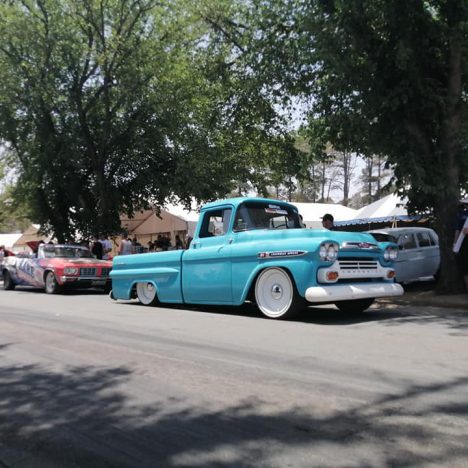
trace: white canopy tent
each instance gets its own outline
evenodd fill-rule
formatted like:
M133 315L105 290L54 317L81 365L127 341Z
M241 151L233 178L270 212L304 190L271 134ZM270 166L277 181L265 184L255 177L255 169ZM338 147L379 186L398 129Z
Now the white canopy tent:
M425 218L419 215L409 216L406 207L406 200L394 194L390 194L362 208L358 211L354 217L339 221L336 225L341 226L366 225L370 228L372 224L382 224L397 226L397 222L424 222Z
M331 214L334 218L335 222L354 218L359 211L339 204L317 203L291 203L297 207L307 228L322 228L321 217L327 213Z
M4 246L7 249L11 250L13 247L15 243L22 235L22 233L10 233L6 234L0 234L0 246Z
M354 218L375 218L397 216L405 216L408 214L405 206L406 205L405 201L395 194L390 194L360 209Z

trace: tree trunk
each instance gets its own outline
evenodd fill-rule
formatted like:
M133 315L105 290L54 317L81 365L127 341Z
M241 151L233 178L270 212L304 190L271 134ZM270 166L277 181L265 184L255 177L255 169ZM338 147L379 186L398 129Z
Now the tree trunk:
M349 201L349 194L352 171L351 164L352 160L352 156L350 153L342 152L343 160L343 205L348 207Z
M463 280L463 275L456 263L456 257L452 250L454 235L454 221L456 214L457 200L455 196L451 198L439 201L434 212L436 219L435 225L439 238L440 253L441 257L440 272L436 290L437 294L452 294L461 293L465 291Z
M460 134L462 111L462 67L461 69L463 35L459 29L459 18L452 18L454 22L449 45L449 53L447 83L447 95L444 109L445 113L441 127L439 148L440 166L443 172L442 177L447 183L446 188L436 200L434 209L437 222L437 229L440 241L441 263L440 276L436 291L441 294L460 293L465 291L462 274L457 265L455 256L452 251L454 236L454 223L458 202L460 182L460 169L456 159L461 150L460 143Z
M377 200L381 198L381 182L382 164L381 157L380 153L377 157L377 172L378 170L377 177L377 181L376 198Z

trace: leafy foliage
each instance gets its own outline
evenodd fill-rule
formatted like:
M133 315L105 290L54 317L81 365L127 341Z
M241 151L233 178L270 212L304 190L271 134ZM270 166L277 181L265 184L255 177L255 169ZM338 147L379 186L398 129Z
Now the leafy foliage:
M259 69L271 87L307 97L311 105L310 121L314 130L317 119L323 123L322 132L336 149L368 154L384 154L395 168L396 182L400 192L408 195L411 210L432 212L435 216L442 249L442 290L457 289L456 270L450 247L453 240L453 221L459 194L468 184L468 109L466 96L468 91L468 5L466 0L398 0L390 2L385 0L272 0L254 2L254 8L261 12L255 46L264 66Z
M233 186L233 180L263 179L252 170L253 162L266 153L266 140L276 140L281 148L285 140L265 125L265 114L275 115L266 99L260 97L253 103L243 103L242 82L231 78L226 68L233 49L209 38L208 17L200 17L183 2L159 2L152 0L84 0L79 2L56 0L11 0L0 5L0 133L17 155L19 176L17 196L26 201L33 219L61 239L72 237L77 231L85 235L116 232L120 229L119 215L154 204L159 205L175 196L188 203L192 196L199 200L212 199L228 193Z

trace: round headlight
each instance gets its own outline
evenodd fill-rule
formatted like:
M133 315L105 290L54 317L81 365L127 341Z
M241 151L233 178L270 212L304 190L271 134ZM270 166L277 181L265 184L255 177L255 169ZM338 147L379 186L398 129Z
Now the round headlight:
M398 251L395 249L391 247L387 247L384 252L384 257L385 261L392 261L396 259L398 255Z
M327 260L332 261L336 260L337 256L338 253L336 248L334 245L330 245L327 250Z
M319 254L321 260L325 260L327 256L327 247L325 245L321 245L320 247Z

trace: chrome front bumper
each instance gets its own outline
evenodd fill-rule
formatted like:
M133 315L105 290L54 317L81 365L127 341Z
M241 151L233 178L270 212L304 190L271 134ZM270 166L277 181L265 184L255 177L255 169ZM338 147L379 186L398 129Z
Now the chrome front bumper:
M310 287L306 290L305 299L310 302L315 303L333 302L347 300L355 300L359 299L398 296L403 295L404 291L401 285L397 283L371 283L367 284L362 283L358 284L331 285Z
M109 276L104 277L92 276L94 277L74 276L69 276L63 275L65 276L60 276L59 278L62 283L80 282L93 283L100 284L104 284L107 282L111 283L111 280Z

